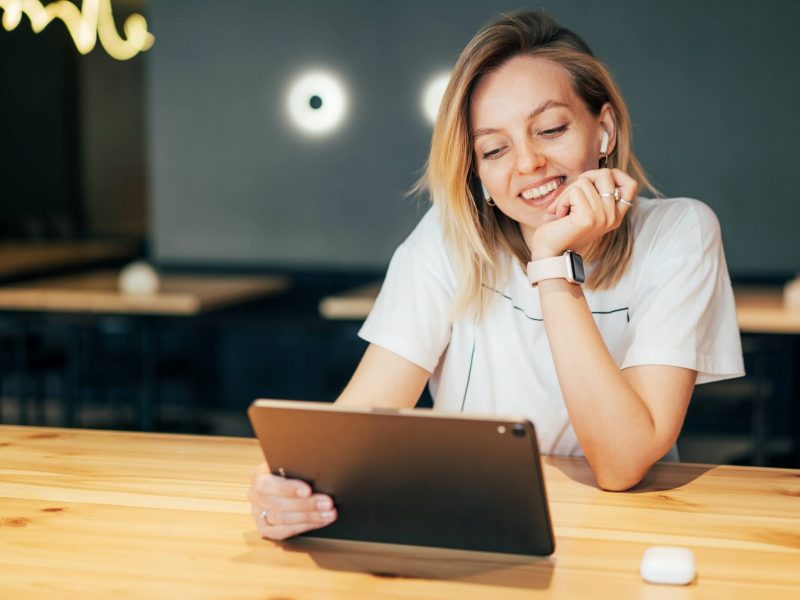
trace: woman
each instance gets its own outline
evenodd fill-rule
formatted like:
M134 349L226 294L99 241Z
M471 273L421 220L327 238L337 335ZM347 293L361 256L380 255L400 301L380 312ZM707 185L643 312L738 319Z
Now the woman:
M623 491L638 483L655 462L673 451L694 385L744 374L733 299L717 221L710 208L692 199L647 199L636 196L640 186L655 192L631 150L629 117L623 100L610 75L581 39L538 11L503 16L479 32L462 53L452 75L437 118L425 181L434 205L393 257L381 292L359 335L371 343L338 404L412 408L428 381L437 410L526 415L536 425L543 453L585 455L602 489ZM253 515L264 537L281 539L331 523L337 515L330 497L314 493L306 483L273 477L264 464L256 470L250 493ZM585 266L585 283L581 283L581 257Z

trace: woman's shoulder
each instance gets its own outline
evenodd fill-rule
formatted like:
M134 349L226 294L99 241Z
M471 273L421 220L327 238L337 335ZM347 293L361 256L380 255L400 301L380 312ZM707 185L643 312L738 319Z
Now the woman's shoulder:
M711 208L706 204L698 199L687 197L679 197L675 198L638 198L636 214L644 223L666 221L679 222L684 220L695 221L701 225L705 225L717 222L716 216Z
M443 236L441 218L436 207L429 207L412 231L403 243L403 246L417 247L434 246L443 246Z
M718 243L721 239L719 222L714 212L708 205L697 199L685 197L676 198L639 198L634 216L634 233L636 241L645 242L657 241L670 243L671 247L678 243L705 246Z

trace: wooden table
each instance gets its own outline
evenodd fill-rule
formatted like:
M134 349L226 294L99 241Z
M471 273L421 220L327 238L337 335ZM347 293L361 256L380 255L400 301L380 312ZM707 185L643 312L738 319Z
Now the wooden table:
M548 559L306 539L282 545L260 539L249 515L245 493L252 466L261 460L256 440L0 426L0 596L4 598L79 598L94 597L308 599L444 598L501 600L507 598L660 598L800 599L800 471L756 468L670 464L658 464L639 487L625 494L598 491L585 459L545 457L544 469L557 541L555 554ZM637 571L643 551L653 544L689 546L697 557L698 579L688 587L674 588L643 583Z
M136 245L126 242L95 240L84 241L18 242L0 242L0 279L4 280L33 274L50 272L60 269L77 267L104 262L129 260L136 255Z
M800 309L785 307L782 288L776 287L759 287L735 286L734 291L736 300L737 314L740 330L744 333L800 334Z
M370 284L340 293L327 296L322 299L319 306L319 310L322 317L331 320L363 320L368 316L373 306L383 282L379 281Z
M157 294L140 296L121 293L118 288L118 271L101 270L73 275L36 280L14 285L0 286L0 310L15 311L90 313L104 313L134 315L191 316L260 297L279 293L288 289L289 282L286 277L274 276L242 276L162 275L160 288Z

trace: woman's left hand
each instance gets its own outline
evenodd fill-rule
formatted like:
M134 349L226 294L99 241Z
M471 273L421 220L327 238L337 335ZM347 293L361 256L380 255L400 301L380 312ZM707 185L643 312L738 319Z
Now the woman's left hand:
M633 203L638 191L638 182L620 169L600 169L585 172L562 192L548 210L553 220L538 227L527 241L533 260L561 255L567 250L578 250L607 233L619 227L630 207L624 203L616 201L613 195L615 188L620 187L620 197ZM601 198L601 194L611 194Z

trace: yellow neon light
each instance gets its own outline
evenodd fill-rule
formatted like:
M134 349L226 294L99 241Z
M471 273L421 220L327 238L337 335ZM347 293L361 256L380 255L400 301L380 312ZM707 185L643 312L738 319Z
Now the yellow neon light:
M19 25L23 13L27 15L34 33L40 33L53 19L60 19L66 26L79 52L84 55L94 49L98 36L101 44L110 56L119 60L126 60L152 47L155 37L147 31L147 23L143 15L135 14L128 17L123 26L125 34L124 40L118 33L112 15L111 0L83 0L81 9L66 0L58 0L45 6L38 0L0 0L0 6L3 10L2 24L7 31L11 31Z

